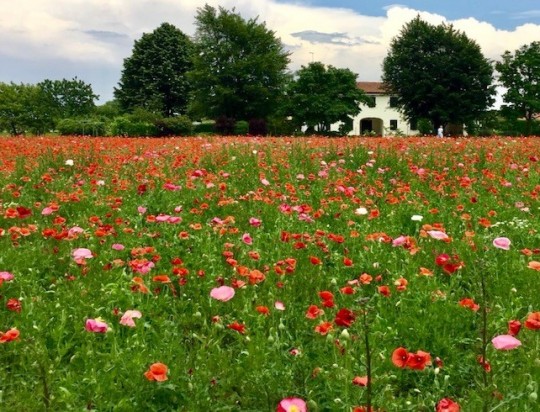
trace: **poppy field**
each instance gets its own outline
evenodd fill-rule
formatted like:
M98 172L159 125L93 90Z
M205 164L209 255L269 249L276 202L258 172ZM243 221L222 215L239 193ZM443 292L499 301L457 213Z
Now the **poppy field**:
M368 139L205 137L162 139L95 138L4 138L0 145L0 410L191 411L537 411L540 380L540 139L489 138L485 139L384 138Z

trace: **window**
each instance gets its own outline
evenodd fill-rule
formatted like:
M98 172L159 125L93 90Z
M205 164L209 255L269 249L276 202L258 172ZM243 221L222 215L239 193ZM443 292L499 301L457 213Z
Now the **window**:
M367 96L367 106L371 108L376 107L376 97L374 96Z
M389 102L389 106L392 108L394 108L398 106L398 100L396 96L391 96Z
M398 125L398 121L396 120L390 120L390 130L397 130Z

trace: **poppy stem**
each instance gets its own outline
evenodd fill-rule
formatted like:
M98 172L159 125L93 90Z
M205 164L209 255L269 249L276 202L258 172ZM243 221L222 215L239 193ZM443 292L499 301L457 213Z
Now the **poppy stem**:
M487 355L488 335L487 331L488 327L487 321L487 299L488 301L486 282L485 275L485 271L481 265L480 277L481 283L481 292L482 300L481 311L482 315L481 326L481 335L482 343L481 354L483 363L487 362ZM488 372L485 366L486 365L482 365L482 374L483 392L484 390L483 399L483 412L488 412L489 408L488 387Z
M366 399L367 407L367 411L371 411L372 393L372 381L371 376L372 372L371 367L371 354L369 338L369 327L367 311L367 304L363 312L363 321L364 337L366 357L366 366L367 384Z

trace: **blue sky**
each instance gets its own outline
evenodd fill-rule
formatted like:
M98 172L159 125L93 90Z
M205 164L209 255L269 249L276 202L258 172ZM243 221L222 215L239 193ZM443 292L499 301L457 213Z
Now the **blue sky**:
M398 35L403 25L418 15L432 24L449 23L478 43L487 59L496 60L507 50L513 51L525 44L540 40L540 0L450 0L405 0L396 2L375 0L95 0L19 0L0 2L0 82L30 83L34 84L45 79L58 80L76 77L92 85L94 92L100 96L100 103L112 99L114 86L118 86L124 59L131 55L134 42L144 33L151 32L163 22L171 23L188 35L194 34L194 17L198 8L208 4L237 10L244 18L257 17L275 32L291 55L290 70L294 71L314 60L337 67L348 68L357 73L359 81L380 81L382 63L392 39Z
M362 14L374 16L384 16L386 8L391 5L404 5L412 8L442 15L451 20L473 17L481 21L488 22L501 29L512 29L526 22L540 24L540 0L517 0L513 1L505 0L435 0L398 1L394 2L386 0L306 0L301 3L312 6L341 7L348 8ZM294 3L296 2L279 0L280 3Z

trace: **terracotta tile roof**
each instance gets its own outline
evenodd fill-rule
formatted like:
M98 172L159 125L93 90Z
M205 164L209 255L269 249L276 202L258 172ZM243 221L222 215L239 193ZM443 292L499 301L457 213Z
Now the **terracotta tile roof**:
M370 94L389 94L385 91L384 87L384 84L381 82L357 82L357 87L365 92L365 93Z

